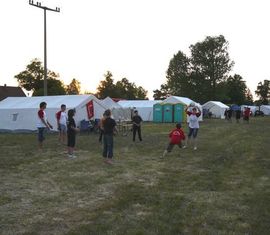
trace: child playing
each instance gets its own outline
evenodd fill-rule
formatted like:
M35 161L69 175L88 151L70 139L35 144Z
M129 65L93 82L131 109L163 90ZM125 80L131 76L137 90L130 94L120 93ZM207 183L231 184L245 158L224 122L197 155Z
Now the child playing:
M49 129L53 129L53 127L49 122L47 119L47 117L45 111L47 104L46 102L41 102L40 104L40 108L38 112L38 121L37 123L38 135L39 149L42 149L43 147L43 142L45 139L44 135L46 128Z
M185 147L186 146L182 146L182 140L185 140L185 135L182 129L181 130L181 125L179 122L176 126L176 128L171 131L169 135L170 141L167 148L164 152L162 156L163 157L165 157L166 154L172 151L173 147L176 145L178 145L179 148Z
M76 158L76 156L74 154L75 141L76 137L76 132L80 131L79 130L76 126L74 118L73 118L75 114L75 110L74 109L70 109L68 112L67 132L67 139L68 139L67 143L68 149L68 157L72 158Z
M61 105L61 110L56 113L57 124L59 132L59 143L60 141L63 145L64 144L66 143L67 127L67 115L65 111L66 111L66 105L64 104Z
M193 106L189 106L186 108L186 113L189 117L189 127L188 140L189 142L192 136L193 138L194 150L197 150L197 136L199 128L199 118L201 114L201 113L200 109L196 106L195 106L191 105ZM189 111L189 109L190 107L192 108L192 112Z

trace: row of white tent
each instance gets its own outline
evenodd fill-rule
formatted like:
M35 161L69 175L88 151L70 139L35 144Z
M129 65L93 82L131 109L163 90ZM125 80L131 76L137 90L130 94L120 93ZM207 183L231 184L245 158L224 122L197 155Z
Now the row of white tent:
M186 97L171 96L164 100L122 100L118 102L115 102L109 97L103 100L99 100L93 95L64 95L62 96L51 96L29 97L9 97L0 102L0 131L9 130L25 131L26 130L35 130L37 121L37 112L39 108L39 104L46 101L47 105L46 113L50 122L56 129L56 120L55 115L57 111L59 111L61 105L65 104L68 109L76 109L76 114L75 118L78 126L82 120L89 120L88 110L87 109L89 102L91 102L93 109L93 119L100 119L106 109L111 109L113 116L116 120L130 120L132 110L136 109L144 121L153 121L153 107L156 103L167 104L175 104L180 103L187 106L194 102L198 106L200 110L206 109L212 112L213 116L217 118L224 118L224 111L230 107L218 101L210 101L201 106L201 105ZM261 110L267 115L270 115L270 106L261 106ZM199 119L202 120L202 115ZM250 106L248 107L252 108L254 107Z
M230 107L226 105L221 102L217 101L210 101L202 105L202 108L207 111L212 113L213 117L218 118L224 119L225 118L224 114L226 110L230 109ZM241 105L240 107L241 111L244 111L245 108L249 108L250 110L253 114L258 110L262 111L265 115L270 115L270 105L261 105L259 108L259 106Z
M77 125L80 125L80 121L85 120L89 120L88 111L87 109L89 102L92 102L93 110L93 115L92 119L100 119L106 109L111 109L113 116L116 120L130 120L131 116L132 110L137 109L144 122L145 121L153 121L153 108L154 104L162 102L163 103L170 103L172 104L180 102L188 106L193 101L188 98L173 96L169 97L165 100L122 100L118 102L115 102L109 97L103 100L99 100L93 95L65 95L61 96L50 96L28 97L9 97L0 102L0 131L10 130L23 131L36 129L37 119L37 112L39 108L39 105L42 101L47 103L46 113L49 120L56 130L57 125L55 115L57 111L59 111L61 105L65 103L67 110L72 109L76 109L76 113L75 120L77 121Z

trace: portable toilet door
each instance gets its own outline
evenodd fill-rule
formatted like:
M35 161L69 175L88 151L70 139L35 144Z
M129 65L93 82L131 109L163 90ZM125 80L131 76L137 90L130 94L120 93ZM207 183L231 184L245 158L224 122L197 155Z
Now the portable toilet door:
M173 105L171 104L164 104L163 107L163 122L169 123L173 122Z
M184 122L184 105L179 103L177 104L175 104L174 107L174 121L175 123Z
M163 106L161 104L157 103L153 106L153 121L158 123L162 123L163 119Z

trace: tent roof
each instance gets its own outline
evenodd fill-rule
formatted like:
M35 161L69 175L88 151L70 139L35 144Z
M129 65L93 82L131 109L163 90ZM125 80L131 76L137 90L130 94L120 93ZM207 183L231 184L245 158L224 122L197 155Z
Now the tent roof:
M91 95L62 95L60 96L47 96L25 97L9 97L0 102L0 109L20 109L35 108L39 108L39 104L43 101L47 103L47 108L60 108L61 105L64 104L69 108L73 108L79 105L83 102L88 99L90 100L94 99L100 103L98 99L95 96Z
M122 108L122 107L121 105L117 103L109 97L107 97L100 102L105 106L109 108Z
M207 102L201 106L204 106L202 107L208 109L214 106L218 106L222 108L227 108L228 110L229 106L228 106L223 103L219 101L209 101Z
M185 105L190 105L191 102L193 102L197 104L197 105L199 104L194 101L186 97L172 96L169 97L162 101L163 105L165 103L173 103L171 104L179 103L179 102Z
M153 108L153 105L162 101L159 100L122 100L117 103L119 104L124 108L134 108L132 107L138 108L149 107Z

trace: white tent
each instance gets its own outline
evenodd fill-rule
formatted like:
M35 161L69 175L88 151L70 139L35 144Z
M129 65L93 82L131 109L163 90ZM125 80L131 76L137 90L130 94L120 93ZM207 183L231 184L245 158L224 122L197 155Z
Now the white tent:
M261 105L260 107L260 111L263 111L264 115L270 115L270 105Z
M207 110L212 113L213 117L218 118L225 119L225 117L224 113L226 109L229 109L229 106L226 105L221 102L217 101L209 101L202 105L203 110L204 109Z
M120 105L124 108L136 109L143 120L144 121L153 121L153 105L160 102L160 100L122 100L117 103Z
M37 119L37 113L39 109L39 104L43 101L47 103L47 107L45 111L47 115L48 121L52 124L54 128L55 131L57 127L55 113L59 111L62 104L66 105L67 109L76 108L76 114L74 118L78 126L81 120L88 120L87 107L86 105L91 101L93 102L94 112L93 118L101 118L103 113L106 109L96 97L92 95L65 95L61 96L51 96L29 97L9 97L4 100L0 102L0 131L7 130L17 131L32 130L36 130Z
M188 106L192 103L196 103L195 104L200 110L202 114L202 107L199 103L197 103L194 101L186 97L173 96L169 96L169 97L162 101L162 104L166 104L166 103L170 104L174 104L181 103L187 106ZM202 121L203 120L202 116L204 115L202 115L199 117L199 121ZM189 119L187 116L187 123Z

